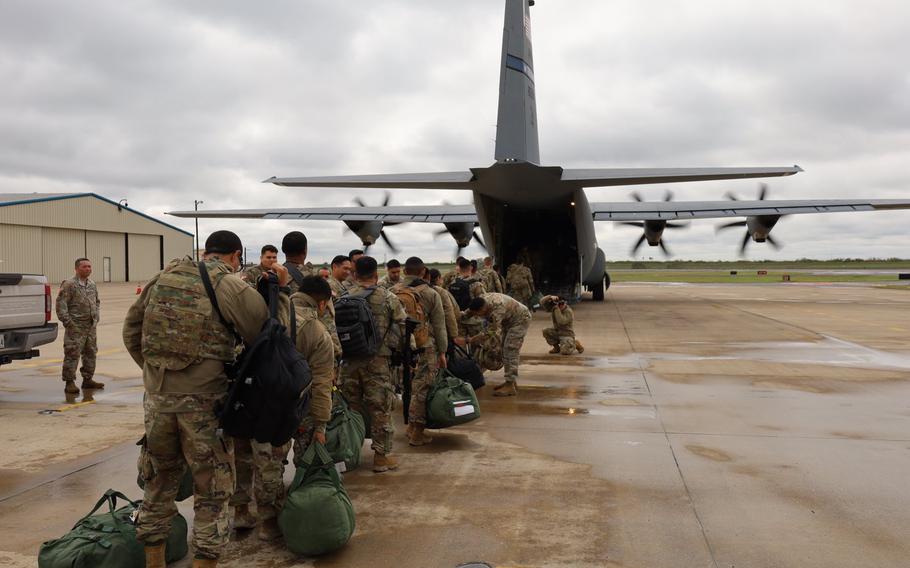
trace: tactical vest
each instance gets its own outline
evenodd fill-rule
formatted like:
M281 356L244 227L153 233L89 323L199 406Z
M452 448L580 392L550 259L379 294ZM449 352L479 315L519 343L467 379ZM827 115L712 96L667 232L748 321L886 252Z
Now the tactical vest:
M214 315L214 310L199 276L197 265L191 261L186 260L167 268L161 274L150 295L142 326L142 352L145 359L150 365L171 370L182 370L205 359L211 359L229 362L235 359L235 338L225 325ZM209 267L211 278L216 289L226 272Z

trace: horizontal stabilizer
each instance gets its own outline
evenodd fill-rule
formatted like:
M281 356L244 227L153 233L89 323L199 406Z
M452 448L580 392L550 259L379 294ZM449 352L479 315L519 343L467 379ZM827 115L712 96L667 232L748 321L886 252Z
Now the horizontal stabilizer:
M406 222L435 223L462 222L477 222L477 216L473 205L417 205L411 206L359 207L296 208L277 208L269 209L177 211L168 213L176 217L262 219L324 220L347 221L377 221L401 223Z
M807 214L868 211L898 209L910 209L910 201L905 200L871 199L805 199L801 200L760 200L746 201L742 200L700 201L620 202L603 202L590 204L595 221L637 221L690 219Z
M789 167L757 167L747 168L725 167L689 168L632 168L610 169L563 169L561 183L571 185L577 188L667 183L754 178L788 176L803 171L798 165Z
M384 188L388 189L399 188L432 189L473 189L473 174L469 171L459 171L457 172L443 172L400 174L363 175L284 178L272 177L262 182L288 187L329 187L352 188Z

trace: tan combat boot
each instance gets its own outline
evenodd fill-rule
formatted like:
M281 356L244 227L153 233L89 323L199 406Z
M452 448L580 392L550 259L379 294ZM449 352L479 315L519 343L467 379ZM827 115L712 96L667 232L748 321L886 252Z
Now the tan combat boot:
M163 542L158 544L144 547L145 555L145 564L146 568L166 568L165 551L165 543Z
M418 446L422 446L432 442L434 439L425 433L425 424L414 423L414 427L409 436L409 445L417 447Z
M508 381L502 385L494 392L494 396L500 397L517 396L518 392L517 386L515 382Z
M576 339L575 341L575 345L576 351L580 354L584 352L584 347L581 342Z
M397 469L399 464L396 458L392 455L386 454L374 453L373 472L380 473Z
M217 560L213 559L206 559L194 558L192 565L192 568L217 568Z
M65 381L65 387L64 392L70 394L79 394L80 390L76 385L74 381Z
M82 381L82 389L104 389L104 383L94 381L93 379L87 379Z
M559 346L553 346L549 352L547 353L552 354L557 354L561 351L560 350Z
M250 512L248 504L234 506L233 521L233 528L236 530L247 530L255 528L257 524L257 518Z
M273 541L281 537L282 533L278 524L277 517L270 517L272 518L265 519L260 523L257 535L260 540L265 541Z

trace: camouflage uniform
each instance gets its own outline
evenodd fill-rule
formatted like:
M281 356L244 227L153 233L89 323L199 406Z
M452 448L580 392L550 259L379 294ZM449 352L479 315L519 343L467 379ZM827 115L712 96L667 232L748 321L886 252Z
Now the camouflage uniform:
M347 279L343 282L338 280L333 276L328 277L328 282L332 290L334 298L339 298L347 293Z
M100 301L97 288L94 282L88 278L83 284L77 275L71 279L63 282L56 300L56 316L65 329L64 340L64 360L62 370L62 381L75 381L77 367L81 355L82 361L81 373L84 381L91 381L95 373L97 349L97 327L100 311Z
M167 537L171 521L177 510L174 501L184 469L188 463L194 479L194 523L192 540L197 558L218 559L228 541L227 502L234 489L234 467L233 440L219 436L215 407L223 401L227 391L227 378L223 366L235 358L235 337L215 313L199 277L197 266L191 257L172 261L165 270L153 277L128 312L123 325L123 338L126 349L143 370L145 393L143 405L149 457L156 475L146 482L143 502L137 521L137 538L148 546L163 542ZM262 296L232 273L231 267L219 260L205 261L223 317L247 344L254 341L268 316L268 310ZM281 300L287 312L287 298L282 295Z
M256 287L259 278L268 270L260 264L245 269L240 275L243 280L255 287Z
M443 287L447 289L451 285L452 281L459 276L459 272L457 268L450 271L443 275Z
M485 267L480 269L478 273L480 276L486 290L491 292L504 293L500 277L491 267Z
M388 274L380 279L377 285L385 289L389 290L401 280L399 276L399 280L394 282L390 280Z
M439 295L442 302L445 315L445 323L448 336L451 340L459 336L459 318L461 311L454 296L450 292L444 288L433 286L433 288Z
M337 334L337 328L335 322L335 312L333 302L329 301L326 310L319 318L325 326L329 332L334 349L334 358L339 360L342 354L340 340ZM294 264L286 262L284 265L290 269L292 278L289 284L292 295L298 291L299 285L298 281L291 268L295 268L302 276L311 276L316 275L310 262L305 265ZM331 277L329 280L331 286Z
M372 430L366 435L372 439L371 447L378 454L391 454L394 429L392 419L395 397L389 361L391 350L399 345L403 332L403 324L407 316L396 295L378 286L368 287L355 283L348 291L349 295L361 295L372 289L367 299L373 314L379 336L384 339L378 352L373 358L361 361L350 361L342 368L341 379L341 391L347 400L351 408L365 416L369 413L369 420Z
M527 306L534 290L534 281L530 269L520 263L517 263L510 266L508 270L506 279L508 284L510 296Z
M426 424L426 400L430 387L435 379L438 368L437 360L438 354L447 352L448 342L444 310L439 294L424 281L415 276L409 275L403 275L402 280L393 290L407 286L412 287L418 295L418 299L427 317L427 324L429 328L429 340L427 344L422 346L425 350L419 355L417 368L412 378L411 397L409 409L409 423ZM410 286L419 281L418 285Z
M517 382L520 350L529 327L531 320L531 314L527 307L506 295L497 293L488 293L483 295L484 300L493 308L486 318L489 322L487 333L501 333L502 339L502 357L505 368L504 374L506 382Z
M541 301L541 306L546 310L551 312L552 327L543 329L543 335L547 343L551 346L559 349L560 354L565 355L571 355L577 353L574 329L574 313L571 307L566 306L564 309L560 309L556 304L552 297L548 296Z
M291 296L297 324L296 341L297 350L306 358L312 374L311 401L309 412L303 421L293 439L294 457L295 466L300 467L304 453L312 441L315 431L325 432L326 426L331 417L333 384L335 371L334 353L331 336L318 314L318 302L306 293L297 292Z

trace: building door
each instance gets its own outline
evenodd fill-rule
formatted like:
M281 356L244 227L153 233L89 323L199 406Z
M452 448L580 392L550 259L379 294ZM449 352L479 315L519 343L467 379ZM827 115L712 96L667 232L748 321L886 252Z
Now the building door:
M103 257L103 282L112 282L111 271L111 257Z

